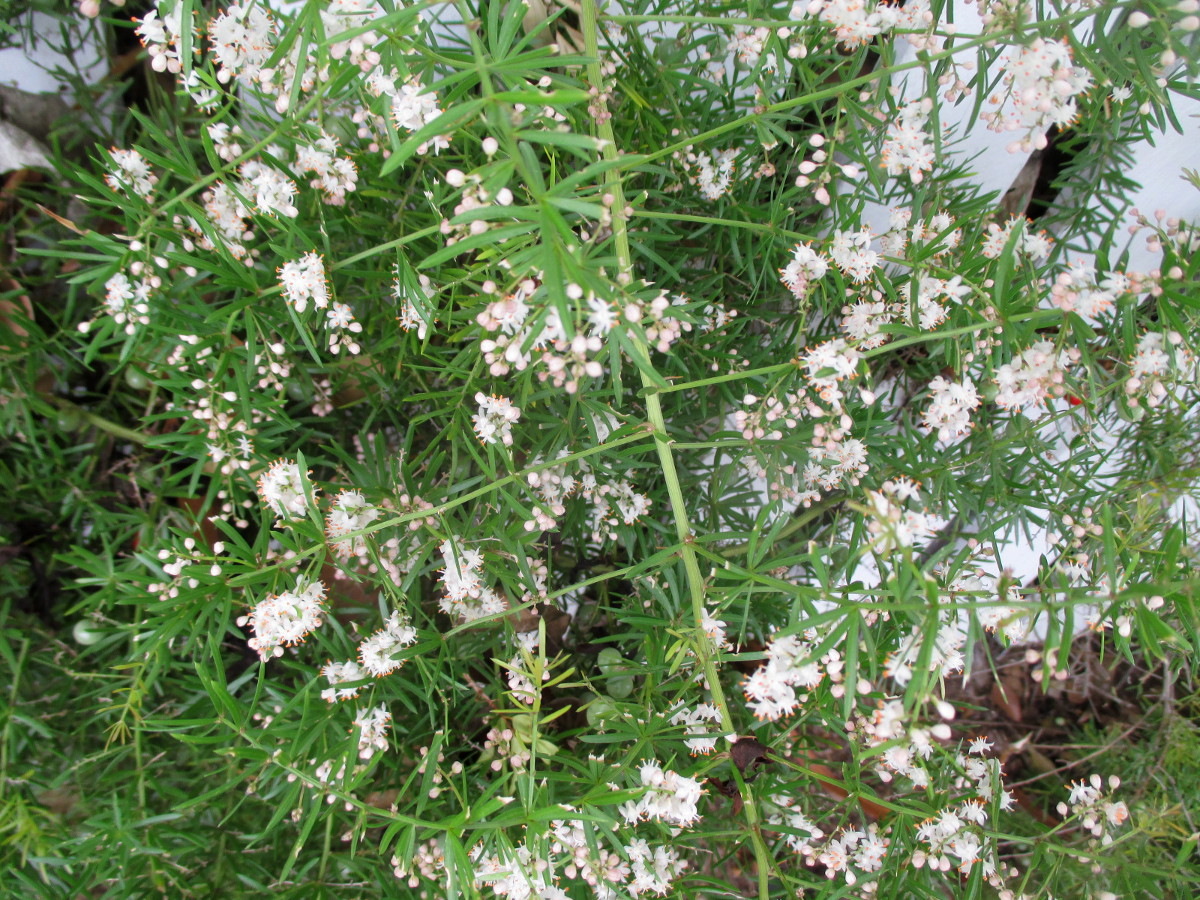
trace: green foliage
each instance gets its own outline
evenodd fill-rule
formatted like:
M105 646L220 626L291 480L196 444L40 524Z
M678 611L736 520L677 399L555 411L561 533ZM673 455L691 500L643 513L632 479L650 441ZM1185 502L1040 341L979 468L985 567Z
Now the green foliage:
M139 27L148 49L132 80L81 90L79 119L99 140L83 154L57 141L55 180L21 189L0 309L0 469L10 493L0 532L0 653L9 671L0 730L0 804L5 888L33 896L638 896L1105 896L1151 896L1164 883L1181 898L1196 880L1187 804L1155 789L1075 791L1053 764L1032 801L1009 794L1000 760L1024 753L1001 658L1023 642L1038 650L1027 671L1051 694L1085 621L1104 632L1105 660L1146 660L1167 684L1187 685L1197 641L1195 533L1196 261L1189 228L1145 223L1164 254L1159 274L1128 272L1121 199L1134 143L1181 124L1171 104L1194 95L1192 31L1126 27L1124 7L1054 9L994 3L986 31L968 35L884 3L862 39L784 4L674 6L652 0L539 10L523 3L381 5L360 16L328 3L222 11L170 0ZM986 98L1047 89L1071 124L1057 205L1037 223L1009 219L976 184L966 138L1008 115L1031 150L1050 123ZM1117 742L1087 770L1136 784L1194 784L1193 700L1165 710L1153 740ZM1038 88L1012 85L1020 53L1074 53ZM63 35L129 35L122 11L108 7L94 24L60 11ZM1010 711L995 749L982 737L996 709Z

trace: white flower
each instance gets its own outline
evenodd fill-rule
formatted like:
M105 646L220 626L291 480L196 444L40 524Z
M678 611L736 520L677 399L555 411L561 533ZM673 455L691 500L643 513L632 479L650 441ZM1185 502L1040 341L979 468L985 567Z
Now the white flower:
M274 22L260 3L244 5L232 4L224 12L210 20L209 31L212 53L218 65L218 79L226 84L234 75L247 83L254 82L273 50L275 30Z
M136 150L124 150L113 147L110 151L113 169L105 176L105 180L114 191L129 191L141 197L148 197L159 179L151 170L145 158Z
M106 291L105 302L106 311L117 323L125 326L124 330L127 335L135 333L137 324L150 324L148 299L153 288L149 281L142 279L135 283L131 282L125 274L118 272L106 281L105 286Z
M1195 356L1183 343L1182 336L1177 332L1148 332L1139 339L1136 353L1129 361L1130 376L1125 383L1125 390L1132 406L1138 405L1137 397L1144 396L1148 407L1157 408L1169 396L1168 384L1172 382L1195 382L1197 368Z
M836 230L830 245L829 256L842 272L858 283L865 282L880 263L880 257L877 252L869 249L872 238L869 228L865 227L857 232Z
M258 483L258 490L263 501L281 519L306 516L308 505L308 499L305 494L303 480L297 463L291 460L279 459L272 463L265 474L260 477Z
M1028 256L1035 261L1043 261L1049 257L1054 242L1045 231L1031 232L1032 223L1024 219L1024 228L1021 238L1016 245L1016 250ZM1011 235L1013 229L1021 219L1014 216L1007 221L1003 227L994 223L987 225L988 235L982 246L982 253L986 258L997 259L1001 255Z
M330 686L321 692L321 697L329 703L356 698L361 690L360 686L346 688L337 686L346 683L361 681L367 677L356 661L351 660L343 663L329 661L321 670L321 675L326 678Z
M712 704L699 704L693 711L682 705L672 716L670 720L672 725L683 726L686 734L685 743L692 755L712 753L715 748L717 741L721 736L721 732L711 732L706 723L715 723L720 721L720 713Z
M781 282L799 299L803 299L812 283L821 279L828 272L828 263L825 258L807 244L797 244L793 251L793 259L779 273Z
M293 305L298 313L305 312L310 299L318 310L327 308L331 302L322 259L316 252L308 252L298 260L288 262L278 269L279 282L286 301Z
M364 671L374 677L380 677L389 674L402 666L405 661L394 658L398 651L416 642L417 633L415 628L401 621L399 612L393 610L383 628L377 631L360 643L358 653Z
M332 353L337 354L343 346L350 354L358 354L362 348L350 335L362 333L362 324L354 320L352 308L345 304L335 302L330 307L326 315L326 325L330 331L329 338L329 347Z
M261 213L272 216L278 213L290 218L295 218L298 214L298 210L294 204L296 193L295 183L285 175L262 163L253 160L245 162L239 171L243 181L243 193L253 196L256 209Z
M248 615L238 617L237 624L241 626L249 625L254 635L248 641L248 645L257 652L263 661L282 655L284 646L291 646L302 642L307 634L320 626L324 612L325 586L319 580L306 584L302 578L293 591L287 591L279 595L272 595L259 602Z
M476 434L482 443L493 444L499 440L506 446L511 446L513 442L511 428L520 418L521 410L513 405L507 398L499 396L488 396L480 392L475 395L475 400L479 405L478 412L472 417Z
M409 330L416 328L418 339L425 340L432 320L432 312L430 307L431 295L431 281L425 274L418 275L418 288L416 293L406 289L397 273L393 281L393 295L400 305L397 321L402 329Z
M1012 108L1009 113L985 113L982 117L989 122L989 127L996 132L1026 130L1028 137L1009 146L1010 151L1040 149L1047 147L1046 130L1053 125L1067 126L1075 119L1077 108L1076 97L1090 86L1092 79L1087 70L1073 65L1069 43L1064 40L1055 41L1037 38L1008 60L1005 69L1004 82L1011 98Z
M1020 409L1043 401L1049 397L1061 395L1064 373L1079 357L1079 350L1056 350L1051 341L1039 341L1015 357L1012 362L999 368L995 380L999 390L995 401L1000 407Z
M980 406L981 400L973 383L966 378L961 382L949 381L938 375L930 384L931 402L924 415L923 420L926 427L936 431L940 440L947 441L969 433L972 427L970 413Z
M408 131L416 131L435 120L442 114L436 94L432 92L426 92L421 84L416 78L412 78L393 94L392 113L397 126Z
M630 863L630 880L626 890L635 897L645 893L663 896L670 892L673 880L679 876L687 866L687 861L679 858L677 850L668 846L658 846L652 850L644 839L634 839L624 848Z
M903 479L885 482L879 491L866 491L870 502L868 530L873 536L870 549L883 556L899 549L911 547L918 541L931 536L932 532L928 516L922 512L905 508L902 504L908 499L915 498L915 490L910 487L911 483Z
M690 179L699 187L702 197L713 202L726 194L736 173L735 162L738 152L735 148L722 151L714 151L711 156L707 153L700 153L694 157L695 174Z
M796 688L811 689L821 683L825 674L811 644L795 635L782 635L773 639L766 652L767 662L756 670L743 684L747 704L758 718L773 721L793 711L802 699L796 695Z
M924 179L924 174L933 168L934 154L924 130L932 105L932 100L925 98L909 103L901 109L896 120L889 126L888 135L882 150L882 159L889 175L897 176L907 171L913 184L918 184Z
M356 546L343 536L364 528L372 523L381 514L380 510L367 504L361 492L343 489L335 498L326 519L326 535L337 555L342 558L348 558L353 552L365 553L366 547L361 542Z
M309 182L310 186L326 194L324 202L329 205L345 205L346 194L356 189L358 174L353 162L348 157L336 157L338 145L336 138L323 133L312 146L297 145L296 160L292 167L293 172L300 175L310 172L315 176Z
M360 759L370 759L377 750L385 752L388 746L387 733L392 717L385 705L381 704L372 710L359 710L353 723L355 728L359 730L358 745L358 754Z
M664 771L656 761L648 760L640 768L640 783L647 788L637 805L639 817L645 819L654 819L680 826L686 826L700 819L697 805L703 791L699 782L669 770Z

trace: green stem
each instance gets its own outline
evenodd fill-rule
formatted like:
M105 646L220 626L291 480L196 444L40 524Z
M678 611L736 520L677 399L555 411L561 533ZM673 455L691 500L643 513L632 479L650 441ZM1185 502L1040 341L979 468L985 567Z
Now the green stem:
M352 539L415 520L438 516L465 503L486 495L508 484L525 480L528 474L547 468L551 468L605 452L616 447L644 440L648 435L648 430L640 428L632 433L581 451L537 463L493 481L481 487L427 510L419 510L391 518L358 531L347 533L344 538Z
M705 616L705 581L701 571L681 485L666 427L660 396L647 372L641 371L641 377L646 393L647 417L653 429L656 449L667 489L689 590L694 628L693 648L726 734L732 736L736 732L714 659L711 644L703 630L702 622ZM583 0L581 22L586 55L593 60L587 64L587 80L596 94L593 102L599 110L596 133L603 143L601 152L606 162L618 161L621 156L607 109L598 48L598 16L596 0ZM612 228L618 267L618 283L627 284L633 279L632 257L628 233L628 218L621 176L615 166L604 173L605 187L614 197ZM759 900L769 900L769 877L773 862L761 833L759 813L753 794L743 787L743 808L757 863ZM630 334L631 339L640 344L640 355L650 358L643 338Z
M757 223L731 219L727 219L671 212L662 212L646 210L636 210L631 214L640 218L663 219L746 229L762 233L791 237L799 241L807 241L818 240L815 236L789 230L772 223Z
M964 51L993 44L997 41L997 35L980 35L970 40L958 42L938 52L920 54L911 62L890 66L883 66L873 71L833 86L767 105L701 133L683 138L658 150L640 156L623 167L639 165L670 156L690 146L704 144L711 139L736 130L759 119L764 115L786 111L797 107L818 104L858 89L875 81L906 71L926 68L932 63L949 58ZM1067 15L1048 23L1033 23L1025 27L1027 31L1039 32L1041 27L1058 28L1083 20L1095 13L1089 9ZM648 18L654 21L688 20L698 22L699 17L672 17L654 16ZM734 20L720 19L709 24L732 25ZM634 17L612 16L612 20L620 22ZM778 27L784 23L774 22L767 27Z
M6 787L9 783L7 768L8 764L8 751L10 728L13 721L13 716L18 707L17 697L29 644L29 639L22 639L14 668L12 672L9 693L8 713L5 717L3 729L0 735L0 799L4 796ZM7 625L7 604L6 605L4 620Z
M63 410L75 411L85 422L98 429L114 436L146 447L150 442L150 438L88 411L68 400L47 393L41 394L41 398L51 405Z

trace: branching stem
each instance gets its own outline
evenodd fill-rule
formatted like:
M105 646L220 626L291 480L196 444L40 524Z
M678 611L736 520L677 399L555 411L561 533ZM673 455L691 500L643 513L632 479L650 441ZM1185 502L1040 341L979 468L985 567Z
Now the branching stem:
M681 484L673 457L672 442L668 435L659 392L647 372L640 372L646 392L647 417L653 429L657 453L667 490L688 586L694 627L692 645L725 733L732 736L736 733L712 651L712 645L701 625L705 616L705 581L701 570ZM597 135L602 141L602 157L608 161L617 161L621 156L607 111L598 46L598 14L595 0L583 0L581 22L586 54L594 61L587 64L587 81L595 93ZM615 167L604 174L606 190L613 196L612 230L618 265L618 281L627 285L633 278L632 257L628 234L628 217L621 176ZM761 833L759 812L753 795L742 785L743 809L756 859L760 900L769 900L768 884L773 861ZM630 338L641 344L641 357L650 360L649 349L639 335Z

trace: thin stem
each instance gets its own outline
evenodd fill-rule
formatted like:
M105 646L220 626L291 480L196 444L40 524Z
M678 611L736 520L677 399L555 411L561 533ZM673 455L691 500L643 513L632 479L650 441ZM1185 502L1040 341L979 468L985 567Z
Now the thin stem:
M687 137L629 162L626 166L640 165L673 155L691 146L703 144L711 139L736 130L768 114L786 111L801 106L817 104L856 90L877 80L906 71L926 68L932 63L978 47L986 46L997 40L995 35L980 35L940 51L920 54L910 62L888 66L882 66L873 71L830 87L767 105L701 133ZM1093 14L1090 9L1065 16L1051 23L1030 24L1027 28L1033 30L1044 24L1060 28L1065 24L1083 20ZM721 19L717 24L731 25L733 20ZM652 17L658 21L667 21L673 17ZM613 16L614 21L621 21L621 17ZM781 23L776 22L772 26L778 27Z
M639 373L646 393L647 416L654 433L655 445L668 493L689 591L694 628L692 645L715 707L720 713L722 727L727 735L737 734L715 663L711 643L702 629L705 616L705 583L696 552L682 487L674 461L659 394L647 371ZM597 136L603 141L601 152L606 161L618 161L621 157L607 109L598 48L598 14L595 0L583 0L581 20L586 55L594 61L587 64L587 79L595 94ZM604 173L605 187L614 197L612 229L620 283L627 284L633 279L632 257L628 233L628 220L621 176L615 167ZM773 862L761 833L760 818L755 800L748 788L743 790L743 808L755 853L760 900L769 900L769 877ZM631 340L641 344L641 357L650 358L643 338L630 334Z
M469 492L430 509L418 510L391 518L358 531L348 533L343 537L351 539L415 520L438 516L465 503L490 493L513 482L523 481L531 473L565 464L601 453L619 446L644 440L650 435L647 429L639 429L632 433L581 451L537 463L493 481L482 487Z
M88 424L98 429L114 436L146 447L150 442L150 438L88 411L66 399L47 393L42 393L41 398L51 405L63 410L74 411Z

